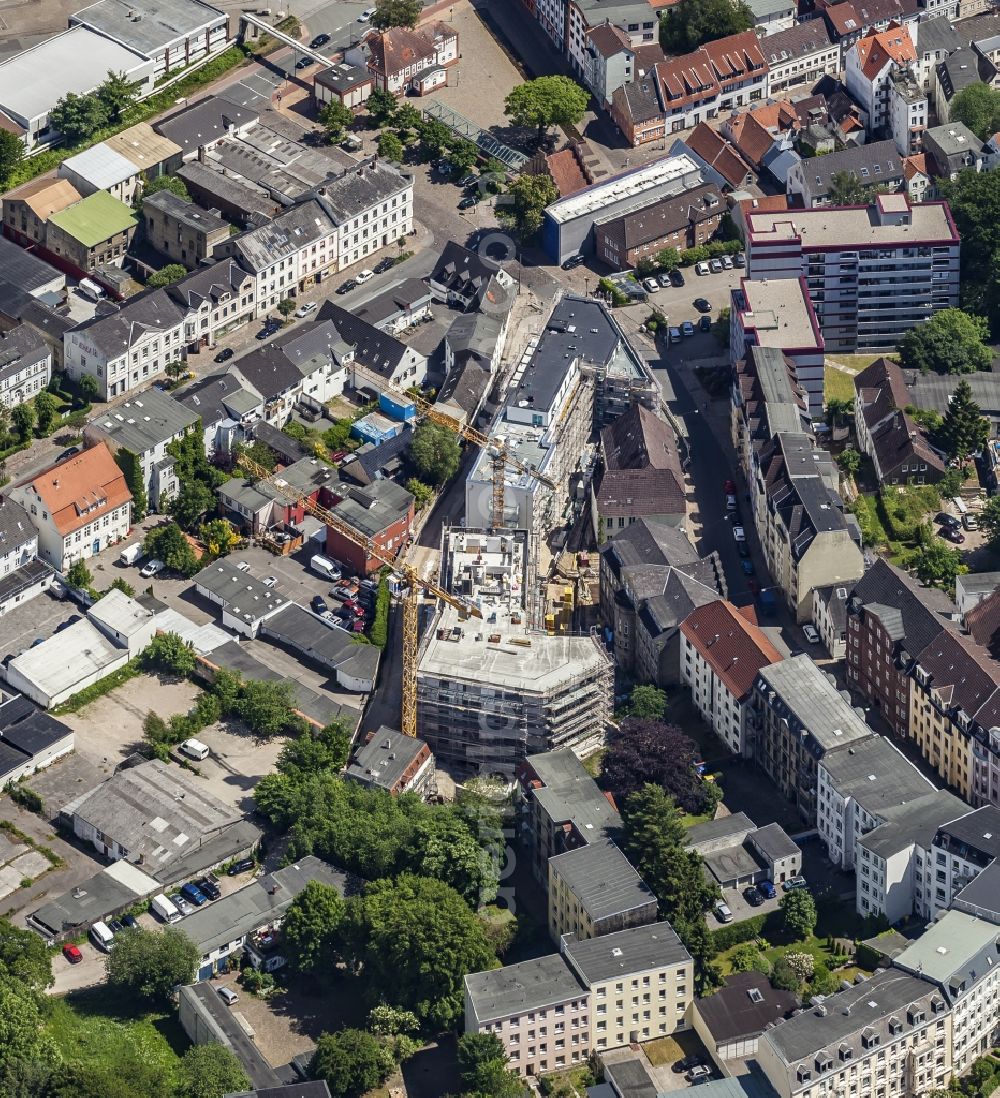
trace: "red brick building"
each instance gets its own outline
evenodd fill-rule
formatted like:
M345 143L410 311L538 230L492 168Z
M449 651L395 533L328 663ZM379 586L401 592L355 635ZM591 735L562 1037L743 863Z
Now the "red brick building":
M414 496L390 480L378 480L364 487L348 487L343 484L324 489L324 493L339 494L339 490L347 490L331 508L334 514L363 536L371 540L373 546L383 554L394 557L404 548L410 537L414 518ZM361 575L370 575L382 567L382 562L333 528L327 527L326 554L349 565Z

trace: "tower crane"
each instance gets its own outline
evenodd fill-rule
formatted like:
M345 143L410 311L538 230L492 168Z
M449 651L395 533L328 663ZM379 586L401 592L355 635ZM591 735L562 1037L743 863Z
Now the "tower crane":
M269 485L287 500L304 508L326 525L354 544L362 548L367 555L403 575L408 586L403 605L403 616L401 730L407 736L416 736L416 721L419 593L421 589L454 607L463 615L482 619L482 612L474 605L449 593L433 581L424 579L413 565L396 561L370 538L356 530L333 512L301 494L277 474L273 474L245 454L241 454L237 462L250 476Z
M404 391L394 383L375 373L362 364L353 363L355 373L367 379L373 387L386 390L403 399L413 402L423 416L477 446L490 455L492 464L492 496L491 525L495 530L504 527L504 473L508 466L536 480L553 490L557 487L550 478L513 456L504 440L493 439L471 426L442 411L426 399Z

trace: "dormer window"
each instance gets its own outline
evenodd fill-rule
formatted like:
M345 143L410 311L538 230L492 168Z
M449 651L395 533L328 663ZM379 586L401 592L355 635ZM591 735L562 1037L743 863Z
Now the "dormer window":
M846 1044L841 1044L839 1051L839 1057L842 1063L853 1059L853 1048Z
M925 1020L925 1015L923 1010L915 1008L912 1008L907 1011L907 1021L912 1026L921 1025Z
M902 1031L903 1027L899 1019L891 1017L888 1022L888 1028L890 1035L895 1036L899 1035Z
M861 1033L862 1044L865 1049L870 1049L876 1047L880 1044L880 1038L877 1032L869 1026Z
M830 1070L833 1066L833 1059L826 1053L822 1053L816 1057L815 1065L818 1072L822 1073Z
M812 1076L812 1072L807 1066L799 1066L797 1073L799 1083L811 1080Z

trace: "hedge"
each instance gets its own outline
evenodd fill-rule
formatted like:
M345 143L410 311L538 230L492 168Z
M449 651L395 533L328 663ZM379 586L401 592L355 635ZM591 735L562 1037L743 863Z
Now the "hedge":
M776 911L755 916L745 920L727 925L711 932L712 941L717 952L722 952L738 944L755 940L762 937L770 941L781 936L784 926L782 912Z
M390 593L386 577L381 577L378 584L373 621L369 631L369 640L374 645L384 650L388 637L388 621L390 606Z

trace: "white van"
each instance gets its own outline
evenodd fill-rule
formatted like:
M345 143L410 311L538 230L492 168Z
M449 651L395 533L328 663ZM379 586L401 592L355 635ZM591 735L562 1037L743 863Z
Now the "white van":
M91 928L89 932L89 937L97 948L105 952L110 952L113 945L114 935L107 925L102 921L98 921Z
M339 580L342 574L340 569L335 562L321 555L314 555L310 561L310 568L328 580L333 581Z
M152 899L151 904L151 909L155 915L159 917L164 923L174 923L180 921L182 916L179 910L165 894L159 894Z
M137 542L127 547L120 553L119 560L121 564L128 566L134 565L143 555L142 542Z
M968 513L968 508L964 500L960 497L953 497L951 502L953 503L959 516L962 517Z
M84 296L90 300L96 302L101 300L105 295L103 289L95 282L89 279L85 278L79 282L77 289Z
M189 738L180 745L179 751L189 758L200 761L208 758L211 749L205 744L195 738Z

